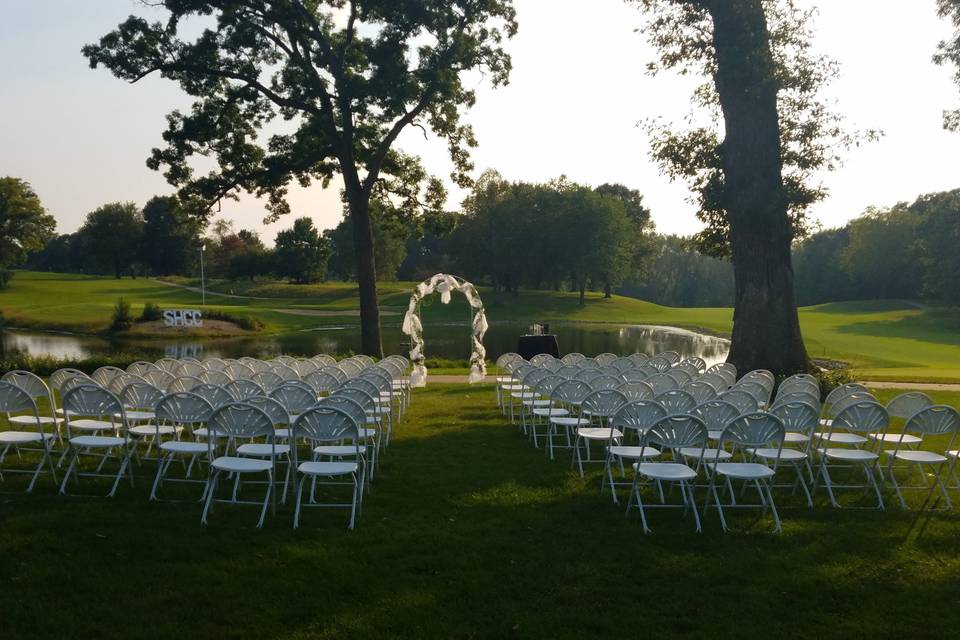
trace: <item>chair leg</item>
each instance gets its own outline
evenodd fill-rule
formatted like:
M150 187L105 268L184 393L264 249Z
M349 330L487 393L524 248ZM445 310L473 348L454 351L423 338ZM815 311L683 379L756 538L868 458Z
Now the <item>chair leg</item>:
M357 508L357 504L358 486L356 474L352 474L352 476L354 485L350 519L348 529L353 530L355 525L355 520Z
M303 476L297 486L295 498L295 511L293 528L297 529L299 525L299 521L303 488L304 483L306 480L306 476Z
M213 499L217 482L219 471L213 470L207 482L205 503L201 518L201 524L206 525L207 523L207 518Z

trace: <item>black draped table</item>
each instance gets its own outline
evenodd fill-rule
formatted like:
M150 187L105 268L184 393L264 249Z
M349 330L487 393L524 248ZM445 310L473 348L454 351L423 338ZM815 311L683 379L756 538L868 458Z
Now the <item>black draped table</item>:
M534 356L542 353L551 355L557 358L560 356L556 334L547 334L545 335L523 335L518 339L517 352L520 356L527 360L531 359Z

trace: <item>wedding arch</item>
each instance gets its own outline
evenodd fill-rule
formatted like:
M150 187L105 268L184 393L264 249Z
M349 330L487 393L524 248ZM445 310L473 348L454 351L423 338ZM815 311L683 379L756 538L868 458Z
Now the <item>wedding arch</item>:
M486 373L485 357L486 353L483 343L483 338L488 328L482 301L474 285L458 277L441 273L433 276L417 285L411 297L402 325L402 332L410 337L411 345L409 357L413 365L411 376L411 386L422 387L426 385L427 369L425 365L425 359L422 323L420 317L420 303L423 298L434 293L439 293L443 304L449 304L453 292L458 291L464 295L472 309L472 349L468 382L472 384L484 380Z

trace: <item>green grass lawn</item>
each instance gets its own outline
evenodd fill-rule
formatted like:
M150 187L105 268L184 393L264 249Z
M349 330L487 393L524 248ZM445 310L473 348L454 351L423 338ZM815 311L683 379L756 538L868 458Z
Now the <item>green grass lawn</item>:
M652 513L653 535L644 536L636 515L628 519L599 488L598 469L582 480L572 471L566 453L551 463L495 411L491 387L435 386L416 392L413 404L387 452L356 531L347 532L345 514L307 510L301 530L291 531L292 509L284 507L260 530L254 529L257 507L217 507L207 528L199 525L200 504L147 502L152 464L137 468L137 486L123 485L115 499L61 498L44 478L32 495L6 493L0 501L0 601L4 602L0 634L3 638L268 638L503 638L700 637L704 638L835 637L953 638L960 620L960 516L902 510L890 500L887 512L831 509L822 494L812 511L781 490L778 495L785 526L782 535L770 534L771 521L752 512L733 516L734 532L722 534L715 512L708 516L701 536L679 512ZM23 487L22 479L7 475L0 485L8 493ZM941 394L940 400L960 401L960 394ZM193 488L183 488L181 497L199 495Z
M811 357L848 361L863 379L913 381L960 381L960 309L919 305L908 301L866 301L820 305L801 309L800 316L804 337ZM146 302L183 306L199 306L200 294L142 279L137 280L26 272L19 272L7 290L0 291L0 311L11 325L92 332L105 330L117 298L124 295L137 315ZM727 308L670 308L618 295L606 300L599 293L588 294L585 306L578 306L576 293L534 291L498 298L482 288L490 322L542 320L674 325L725 334L732 328L732 310ZM245 283L213 281L210 290L261 297L249 300L208 295L208 308L258 317L270 333L295 331L327 324L357 323L356 317L291 315L275 309L315 310L329 312L356 311L358 304L356 285L341 283L302 286L264 282ZM414 283L382 283L379 289L384 312L383 323L399 323ZM433 304L423 313L428 322L463 321L468 315L465 303L457 296L450 305ZM181 284L194 285L194 281L182 280Z

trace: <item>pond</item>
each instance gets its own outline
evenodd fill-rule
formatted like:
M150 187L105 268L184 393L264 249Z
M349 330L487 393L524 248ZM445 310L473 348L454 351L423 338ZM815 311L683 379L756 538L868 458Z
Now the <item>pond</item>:
M16 351L58 357L85 357L126 351L144 352L153 357L224 357L235 358L246 355L260 357L280 354L309 355L320 353L342 354L358 350L360 340L359 326L345 324L292 333L251 338L209 339L110 339L93 336L8 329L0 330L0 356ZM552 329L557 335L561 354L577 351L591 356L603 352L611 352L624 355L639 352L651 354L666 350L675 350L685 357L698 355L710 364L725 360L729 347L729 340L681 329L663 326L567 323L552 323ZM470 329L468 324L452 324L425 325L424 334L427 358L467 360L470 354ZM527 325L520 323L498 323L491 326L484 341L489 359L494 361L500 354L516 350L517 338L525 332ZM408 347L407 337L395 326L385 325L383 329L384 352L406 354Z

